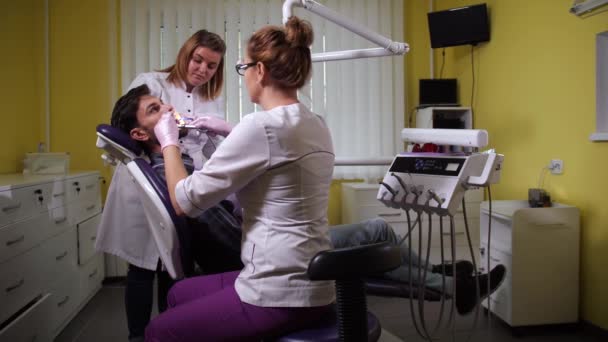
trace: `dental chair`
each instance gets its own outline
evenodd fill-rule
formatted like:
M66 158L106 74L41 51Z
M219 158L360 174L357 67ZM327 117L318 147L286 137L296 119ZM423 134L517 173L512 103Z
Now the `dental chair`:
M372 277L395 268L401 264L399 249L386 243L381 243L349 248L324 251L317 254L309 264L308 273L311 280L335 280L337 295L336 311L309 328L278 337L276 341L284 342L323 341L377 341L381 333L381 326L375 315L367 311L366 293L387 296L410 297L410 290L408 284ZM125 164L139 190L144 195L140 197L154 239L159 249L163 265L174 280L186 277L193 273L193 267L184 260L193 260L189 255L188 240L185 233L188 229L186 220L175 213L170 200L165 181L159 177L149 164L141 147L126 134L118 129L107 124L99 124L97 128L97 147L107 151L101 158L112 164L121 163ZM425 293L425 299L433 300L436 295L431 293ZM417 290L414 297L418 297Z
M189 230L185 218L178 216L172 206L165 182L151 167L140 145L119 129L106 124L99 124L97 128L97 147L107 151L102 157L106 162L116 165L119 161L126 166L138 189L144 195L140 197L149 226L159 251L162 264L173 279L180 279L192 275L194 271L188 236Z

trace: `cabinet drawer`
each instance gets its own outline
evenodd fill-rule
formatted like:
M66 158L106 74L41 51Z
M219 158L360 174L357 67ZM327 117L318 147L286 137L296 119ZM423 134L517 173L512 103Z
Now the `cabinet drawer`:
M375 184L373 185L369 184L365 186L361 185L361 188L357 185L343 185L343 196L348 197L355 203L362 206L369 205L376 205L380 203L376 198L379 189L379 185Z
M501 264L505 266L507 270L506 278L511 278L512 256L508 253L496 249L492 244L490 252L490 269L494 268L496 265ZM487 268L488 257L487 252L487 241L481 241L480 248L480 271L485 273Z
M355 208L358 216L358 222L377 217L381 217L388 222L406 222L406 216L404 211L400 209L394 209L386 207L382 205L369 205L365 206L360 206L357 208Z
M51 307L50 294L42 296L21 314L0 331L0 341L21 342L29 342L33 341L48 342L52 340L48 318L51 312Z
M94 174L85 176L66 179L67 200L69 204L77 201L81 201L91 203L95 202L95 200L99 198L100 194L99 175L97 174Z
M78 263L82 265L88 262L91 257L95 254L95 247L94 247L97 234L97 229L100 221L101 215L99 214L77 225L78 237Z
M7 260L12 257L22 253L38 244L44 239L48 237L49 232L45 229L48 222L48 214L40 214L32 218L26 219L10 225L0 228L0 263Z
M491 224L491 247L509 253L512 249L512 222L511 218L506 216L493 214ZM480 220L480 239L482 243L487 243L489 227L489 216L487 212L482 212Z
M53 284L50 288L51 295L50 299L51 303L51 315L49 316L51 331L55 334L60 332L57 330L73 311L77 308L79 303L78 292L78 284L77 274L74 275L76 279L67 278Z
M104 266L103 257L102 253L97 253L94 257L90 259L88 263L82 266L81 265L80 274L80 301L84 300L88 298L99 288L104 277Z
M0 304L0 322L4 321L32 300L42 293L43 286L40 275L40 266L42 262L39 246L37 246L16 257L11 259L0 265Z
M66 184L65 179L61 178L56 180L52 184L52 189L51 196L48 208L52 209L65 206L67 203L67 199Z
M41 244L40 248L43 260L41 277L44 283L49 283L77 274L78 269L77 258L77 238L76 229L71 228Z
M34 186L28 186L0 191L0 226L2 226L28 218L46 211L51 197L51 183L45 183Z
M64 231L70 227L70 224L68 218L68 211L67 207L64 206L52 209L48 214L48 221L46 226L49 232L49 236L54 236Z
M68 220L71 225L75 225L88 219L92 217L101 212L101 202L99 201L91 203L92 202L76 202L68 204Z

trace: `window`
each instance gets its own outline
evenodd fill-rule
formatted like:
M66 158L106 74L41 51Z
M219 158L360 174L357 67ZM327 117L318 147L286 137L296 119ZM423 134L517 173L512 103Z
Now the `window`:
M608 97L604 95L608 92L608 63L605 61L608 61L608 31L597 34L596 40L596 122L596 132L590 136L590 140L595 141L608 141Z
M123 0L121 9L122 65L122 89L126 90L132 79L139 73L163 68L172 64L180 46L195 31L202 28L215 32L224 38L227 44L224 97L226 105L226 118L233 123L238 122L243 115L258 110L249 100L241 78L235 74L234 65L242 57L244 42L254 30L266 24L281 25L283 0L199 0L195 1L177 0ZM404 107L404 62L402 56L319 63L314 63L312 80L300 91L300 100L325 119L332 133L337 157L369 157L392 156L403 148L399 133L403 127ZM396 41L403 41L403 0L334 0L318 2ZM376 47L364 39L328 21L301 8L295 8L294 14L311 22L316 37L312 48L313 53ZM387 168L382 166L366 167L336 167L335 176L343 178L370 178L382 176Z

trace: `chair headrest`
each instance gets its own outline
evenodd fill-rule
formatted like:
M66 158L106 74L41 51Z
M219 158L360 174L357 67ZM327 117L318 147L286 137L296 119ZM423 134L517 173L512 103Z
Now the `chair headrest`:
M115 127L105 124L99 124L96 129L98 138L97 143L97 147L105 150L113 157L125 163L139 156L143 153L142 147L127 134Z

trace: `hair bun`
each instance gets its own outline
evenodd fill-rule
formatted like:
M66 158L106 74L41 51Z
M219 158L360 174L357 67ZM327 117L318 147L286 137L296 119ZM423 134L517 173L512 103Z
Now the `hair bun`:
M295 16L292 16L285 25L286 41L293 47L303 47L308 48L312 45L314 37L312 27L310 23Z

